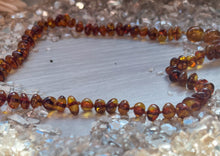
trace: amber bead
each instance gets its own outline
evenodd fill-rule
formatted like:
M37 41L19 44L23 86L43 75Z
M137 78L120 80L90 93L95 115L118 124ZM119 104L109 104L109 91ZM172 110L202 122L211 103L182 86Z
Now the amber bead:
M100 114L101 114L105 113L106 107L105 101L101 99L97 99L94 104L95 111Z
M1 67L0 68L0 81L3 82L5 81L6 75L6 74L5 70Z
M203 51L197 51L195 52L196 64L198 65L202 65L204 61L205 56L205 52Z
M201 107L200 100L194 97L188 97L186 98L181 102L187 105L190 109L192 111L196 111L200 110Z
M215 53L215 57L216 59L220 58L220 43L216 44L214 46Z
M27 40L23 40L19 42L17 48L21 48L28 49L29 50L31 46L29 42Z
M10 55L8 55L5 57L5 61L14 69L17 69L18 67L17 63L16 62L14 57Z
M165 70L168 75L169 75L173 72L172 71L176 69L176 68L172 66L168 66Z
M156 28L152 28L148 31L148 35L151 40L156 40L158 36L158 30Z
M47 22L49 27L54 28L56 26L55 22L52 17L48 17Z
M174 37L173 34L173 28L171 28L173 27L169 28L167 35L168 35L168 40L171 41L172 41Z
M100 34L103 36L107 35L106 34L106 27L103 25L101 25L99 29Z
M156 120L160 113L160 111L159 107L155 104L151 104L148 108L147 113L148 120L153 121L155 121Z
M170 61L170 66L176 67L178 65L179 61L179 59L178 59L174 57L174 59L173 57Z
M219 37L220 39L220 32L217 30L215 30L209 29L205 31L204 35L204 39L203 39L205 43L213 44L212 43L213 41L218 39Z
M188 68L189 67L191 67L192 68L196 66L196 58L197 57L193 56L190 55L186 57L187 61Z
M176 113L178 117L183 119L184 118L190 116L190 109L186 104L182 103L178 103L176 106Z
M64 15L57 15L57 17L55 19L55 25L58 26L66 27L67 25L67 23L65 19Z
M21 102L20 100L21 100L19 96L16 92L11 92L8 96L7 100L9 107L10 107L13 109L19 108L18 107Z
M116 32L118 36L123 36L124 34L124 28L122 23L118 23L116 26Z
M106 32L107 32L109 36L114 36L115 32L115 27L113 23L108 23L106 27Z
M205 105L207 102L209 98L209 94L208 96L205 92L199 92L195 93L191 96L198 99L199 99L201 106Z
M179 28L178 26L174 28L172 33L173 37L175 40L179 40L180 39L182 35L182 30L181 32L180 26Z
M208 59L211 60L215 58L215 49L213 45L209 45L205 47L205 54Z
M148 28L145 26L144 26L140 28L139 31L139 35L142 37L146 37L148 33Z
M12 51L12 55L15 59L15 60L18 65L22 65L23 61L24 63L25 57L22 55L24 54L18 51L14 51L13 53Z
M85 27L84 31L87 36L89 36L92 32L92 25L91 24L87 24Z
M92 99L86 98L84 99L83 99L81 103L81 107L83 111L91 111L93 107L93 102L90 100Z
M113 98L109 100L106 105L106 111L110 114L114 114L118 105L118 100L115 98Z
M197 92L201 91L204 87L204 83L205 84L209 82L205 79L201 79L197 81L194 86L194 90Z
M129 24L125 24L124 27L124 34L129 34L131 30L131 25Z
M78 32L82 32L84 28L83 22L81 21L79 21L76 25L75 29L77 33Z
M71 28L75 26L76 22L75 18L73 18L67 21L67 26L69 26Z
M99 34L99 26L96 24L94 24L92 28L93 35L96 36Z
M2 106L5 102L7 98L7 96L4 90L0 90L0 106Z
M177 63L177 68L182 71L183 70L187 69L188 65L188 64L187 60L185 56L179 56L178 60L179 59L178 65Z
M56 101L57 103L56 98L52 97L53 96L49 96L47 97L43 100L42 105L43 105L45 109L50 110L48 111L56 109L55 106L56 108Z
M29 35L27 36L33 37L32 34L31 30L30 29L26 29L28 30L25 30L24 35Z
M174 69L169 75L169 77L170 81L175 82L177 82L178 81L181 74L181 71L180 71L176 69Z
M205 83L204 86L204 88L207 88L210 92L212 95L214 92L214 88L215 88L213 83Z
M59 112L64 112L64 111L66 107L66 98L65 97L61 95L57 100L55 109Z
M30 104L29 98L28 98L27 94L23 93L21 93L21 107L24 109L28 109Z
M11 70L11 67L4 59L0 59L0 67L2 67L8 74Z
M165 42L167 38L167 31L165 29L161 29L158 33L158 41L161 43Z
M192 42L196 42L204 40L203 39L204 32L203 29L198 26L195 26L191 27L187 30L186 35L188 40Z
M32 108L36 108L42 105L42 99L38 94L34 94L31 99L31 104Z
M48 23L46 21L42 20L41 20L37 22L37 25L43 28L43 30L47 30L48 28Z
M126 100L122 100L118 106L118 112L122 115L127 115L128 111L129 113L130 106L128 101Z
M166 103L163 107L162 111L164 118L169 120L173 118L175 116L176 110L174 106L172 106L174 105L170 103Z
M17 49L17 51L22 53L22 56L25 58L23 59L27 59L28 55L29 55L29 51L27 49L21 48L19 49Z
M138 36L139 32L139 27L137 26L133 26L130 31L130 35L134 38Z
M35 40L36 40L41 37L43 30L44 29L37 25L34 25L31 30L31 37Z
M134 112L135 116L136 114L136 117L139 117L143 115L144 113L145 115L145 105L143 103L139 102L134 105L134 110L133 108Z
M77 100L76 101L75 97L71 96L69 96L67 100L67 105L70 111L73 115L78 115L79 111L79 106Z
M179 77L178 81L181 86L186 86L187 80L187 72L182 72Z
M28 35L24 34L22 37L22 40L26 41L25 40L29 42L31 48L33 48L35 45L35 43L33 39L31 39L33 38Z
M192 73L189 77L187 81L187 88L191 90L193 90L197 81L198 81L198 75L196 73Z

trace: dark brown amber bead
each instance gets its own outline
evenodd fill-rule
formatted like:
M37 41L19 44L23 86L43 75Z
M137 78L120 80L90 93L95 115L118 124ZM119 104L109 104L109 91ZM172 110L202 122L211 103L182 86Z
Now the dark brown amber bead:
M92 99L86 98L84 99L83 99L81 103L81 107L83 111L91 111L93 107L93 102L90 100Z
M204 83L204 88L207 88L210 92L212 95L214 92L214 84L212 83L206 83L205 85Z
M129 34L131 30L131 25L129 24L125 24L124 27L124 34Z
M65 19L64 15L57 15L57 17L55 19L55 25L58 26L66 27L67 25L67 23Z
M172 33L173 37L175 40L179 40L180 39L182 35L182 30L181 32L180 26L179 28L178 26L174 28Z
M168 40L171 41L172 41L174 37L173 34L173 28L171 28L173 27L169 28L168 33Z
M160 111L159 107L155 104L151 104L148 108L147 113L148 120L153 121L155 121L156 120L160 113Z
M23 93L21 93L21 107L24 109L28 109L30 104L29 98L28 98L27 94Z
M55 109L59 112L64 112L64 111L66 107L66 98L65 97L61 95L57 100Z
M0 80L1 82L5 81L6 75L6 74L5 70L1 67L0 68Z
M96 24L94 24L92 28L93 35L96 36L98 35L99 31L99 26Z
M7 98L7 96L5 92L6 91L0 90L0 106L2 106L5 102Z
M7 100L9 107L12 107L10 108L14 109L18 108L19 105L21 101L20 102L20 98L19 95L15 92L11 92L8 96Z
M28 30L25 30L24 34L30 36L31 38L32 36L33 38L32 33L30 29L26 29Z
M176 68L172 66L168 66L165 70L168 75L169 75L173 72L172 71L176 69Z
M29 42L31 48L33 48L35 45L35 43L33 39L31 39L33 38L28 35L24 34L22 37L22 40L25 41L25 40Z
M28 49L29 50L31 46L29 42L27 40L23 40L19 42L17 47L18 49L21 48Z
M169 77L170 81L175 82L177 82L178 81L181 74L181 71L180 71L176 69L174 69L169 75Z
M106 27L106 32L107 32L109 36L114 36L115 32L115 27L113 23L108 23Z
M36 40L41 37L43 30L44 29L37 25L34 25L31 30L31 37L35 40Z
M75 26L76 22L75 18L73 18L67 21L67 25L71 28Z
M84 31L87 36L89 36L91 34L92 30L92 25L91 24L87 24L85 27Z
M24 58L25 59L28 57L29 53L29 51L27 49L21 48L16 50L21 53L22 53L22 55Z
M202 41L203 39L204 32L203 29L197 26L192 26L194 27L191 27L187 30L186 35L189 41L194 42Z
M42 20L41 20L37 22L37 25L43 28L43 30L47 30L48 28L48 23L46 21Z
M52 17L48 17L47 22L49 27L54 28L56 26L55 22Z
M54 110L56 105L56 98L52 97L53 96L50 96L46 97L43 101L42 105L43 105L45 109L50 110Z
M192 73L189 77L187 81L187 88L191 90L193 90L197 81L198 81L198 75L196 73Z
M186 98L181 102L187 105L190 109L192 111L196 111L200 110L201 107L200 100L196 98L192 97L188 97Z
M106 111L110 114L114 114L118 105L118 100L115 98L113 98L109 100L106 105Z
M176 67L178 65L179 61L179 59L178 59L174 57L174 59L173 57L170 61L170 66Z
M186 104L182 103L178 103L176 106L176 112L178 117L183 119L184 118L190 116L190 109Z
M215 53L215 57L216 59L220 58L220 43L216 44L214 46Z
M78 103L75 98L76 97L70 96L69 96L67 100L67 105L70 111L73 115L78 115L79 111L79 107Z
M31 104L32 108L36 108L42 105L42 99L38 94L34 94L31 99Z
M99 29L100 34L103 36L107 35L106 34L106 27L103 25L101 25Z
M136 114L136 117L139 117L143 115L144 113L145 115L145 105L141 102L136 103L134 106L134 110L133 108L134 112L135 116Z
M137 26L133 26L130 31L130 35L134 38L138 36L139 32L139 27Z
M95 110L97 113L101 114L105 113L106 108L105 101L101 99L97 99L94 104Z
M2 67L8 74L11 70L11 67L4 59L0 59L0 67Z
M82 32L84 28L83 22L81 21L79 21L76 25L75 30L76 28L76 32Z
M163 107L162 113L163 113L164 118L169 120L173 118L175 115L176 111L174 106L172 106L174 105L170 103L166 103Z
M167 31L165 29L161 29L158 33L158 41L162 43L166 41L167 37Z
M139 35L142 37L146 37L148 33L148 28L145 26L144 26L140 28L139 31Z
M178 82L179 82L181 86L185 86L187 82L187 72L182 72L179 77Z
M17 63L16 62L14 57L10 55L8 55L5 57L5 61L14 69L17 69L18 67Z
M209 29L205 31L204 36L204 42L207 43L212 44L213 41L219 38L220 38L220 32L217 30L216 30Z
M118 36L123 36L124 34L124 28L122 23L118 23L116 26L116 32Z
M204 61L205 56L205 52L203 51L197 51L195 52L196 64L198 65L202 65Z
M25 59L23 55L24 54L18 51L14 51L13 53L12 51L12 55L15 59L15 60L18 65L22 65L22 63L23 63Z
M192 68L196 66L196 57L194 56L187 56L186 59L187 59L187 63L188 67L191 67Z
M118 106L118 110L121 115L127 115L128 111L129 113L130 106L128 101L126 100L122 100Z
M148 31L148 35L151 40L156 40L158 36L158 30L156 28L152 28Z
M209 45L207 46L206 46L205 50L205 54L208 59L211 60L215 58L215 49L213 45Z
M207 102L209 98L209 94L208 96L205 92L199 92L195 93L191 96L198 99L199 99L201 106L205 105Z
M208 83L209 82L205 79L201 79L197 81L194 86L194 90L197 92L202 90L204 88L204 84Z

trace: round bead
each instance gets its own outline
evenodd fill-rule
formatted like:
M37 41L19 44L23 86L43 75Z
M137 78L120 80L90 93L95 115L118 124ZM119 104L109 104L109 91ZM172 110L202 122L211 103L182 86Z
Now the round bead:
M35 40L36 40L41 37L43 30L43 28L37 25L34 25L31 30L31 37Z
M5 61L14 69L17 69L18 68L18 64L16 62L14 57L10 55L8 55L5 57Z
M165 70L168 75L170 75L174 69L175 71L176 69L176 68L171 66L168 66Z
M92 32L92 25L90 23L86 25L84 31L87 36L89 36Z
M129 34L131 30L131 25L129 24L125 24L124 27L124 34Z
M178 59L174 57L174 59L173 57L170 61L170 66L176 67L178 65L179 61L179 59Z
M201 107L200 100L196 98L192 97L188 97L186 98L181 102L187 105L190 109L192 111L196 111L200 110Z
M135 104L134 107L134 114L137 116L135 117L139 117L143 115L144 113L145 115L145 105L141 102L139 102Z
M28 57L29 53L29 51L27 49L21 48L16 50L21 53L22 53L22 55L24 58L25 59Z
M190 116L190 110L188 106L186 104L182 103L178 103L176 106L176 112L178 117L183 119L184 118Z
M156 40L158 36L158 30L156 28L152 28L148 31L148 35L151 40Z
M71 28L75 26L76 22L75 18L72 18L71 20L67 22L67 25Z
M31 99L31 104L32 108L36 108L42 105L42 99L38 94L34 94Z
M0 66L4 69L6 69L4 70L8 73L11 71L11 67L4 59L0 59Z
M106 27L103 25L101 25L99 29L100 34L103 36L107 35L106 34Z
M66 27L67 25L66 21L64 17L64 15L57 15L57 17L55 19L55 25L58 26Z
M148 120L153 121L155 121L156 120L160 113L160 111L159 107L155 104L151 104L148 108L147 113Z
M55 22L52 17L48 17L47 22L49 27L54 28L56 26Z
M57 100L56 105L56 110L59 112L64 112L64 111L66 107L66 98L65 97L61 95Z
M209 45L205 47L205 54L208 59L211 60L215 58L215 49L213 45Z
M137 35L139 34L139 27L137 26L133 26L130 31L130 35L134 38L138 36Z
M43 28L43 30L47 30L48 28L48 23L43 20L41 20L37 22L37 25Z
M17 48L20 49L18 48L23 48L29 50L31 47L31 43L30 42L26 40L23 40L19 42Z
M205 56L205 52L203 51L197 51L195 52L196 64L199 65L203 64Z
M179 61L177 65L177 67L179 70L183 70L187 69L188 66L186 57L181 55L180 57L179 55L179 59L178 57Z
M175 115L176 111L174 106L172 106L174 105L170 103L166 103L163 107L162 113L163 113L164 118L169 120L173 118Z
M165 42L167 38L167 31L165 29L161 29L158 33L158 41L161 43Z
M211 44L213 41L220 38L220 32L217 30L215 30L209 29L205 31L204 36L204 42L207 43Z
M0 106L2 106L5 102L7 98L7 96L4 90L0 90Z
M19 105L21 101L20 102L20 98L19 95L15 92L11 92L8 96L7 100L9 107L12 107L10 108L14 109L18 108Z
M180 71L176 69L174 69L171 73L170 75L169 73L169 77L170 81L175 82L177 82L178 81L181 74L181 71Z
M196 57L194 56L187 56L186 58L188 67L191 67L192 68L196 66Z
M118 100L115 98L113 98L109 100L106 105L106 111L110 114L114 114L118 105Z
M127 115L128 111L129 113L130 106L128 101L126 100L122 100L118 106L118 110L121 115Z
M99 32L99 26L96 24L94 24L92 30L94 36L97 36Z
M79 111L79 107L78 103L75 98L76 97L70 96L69 96L67 100L68 104L67 102L67 105L70 111L73 115L78 115Z
M175 40L179 40L180 39L182 35L182 30L181 32L180 26L179 28L178 26L174 28L172 34L172 35Z
M24 109L28 109L30 104L29 98L28 98L27 94L23 93L21 93L21 107Z
M197 81L198 81L198 75L196 73L192 73L189 77L187 81L187 88L191 90L193 90Z
M173 28L171 28L173 27L169 28L168 32L167 36L168 34L168 40L171 41L172 41L174 37L173 36Z
M25 40L29 42L30 46L30 48L33 48L35 45L35 43L33 39L31 39L33 38L28 35L24 34L22 37L22 40L25 41Z
M106 113L105 112L106 108L105 101L101 99L97 99L95 102L94 107L95 107L95 111L100 114Z
M14 51L13 53L12 51L12 55L15 59L15 60L18 65L22 65L22 63L23 63L25 59L23 55L24 54L18 51Z
M109 36L114 36L115 32L115 27L113 23L108 23L106 27L106 32L107 32Z
M144 27L141 27L139 31L139 35L142 37L146 37L148 33L148 28L146 26L142 26Z
M76 25L75 29L77 33L78 32L82 32L84 28L83 22L81 21L79 21Z
M93 102L90 100L92 99L86 98L82 100L81 105L82 110L86 112L87 111L91 111L93 107Z
M116 26L116 32L118 36L123 36L124 34L124 28L122 24L123 23L118 23Z
M47 97L43 100L42 106L43 105L45 109L50 110L54 110L56 105L56 101L57 103L56 98L52 97L53 96L49 96Z
M203 40L203 36L204 34L203 29L197 26L192 26L194 27L191 27L187 30L186 35L189 41L194 42L202 41Z

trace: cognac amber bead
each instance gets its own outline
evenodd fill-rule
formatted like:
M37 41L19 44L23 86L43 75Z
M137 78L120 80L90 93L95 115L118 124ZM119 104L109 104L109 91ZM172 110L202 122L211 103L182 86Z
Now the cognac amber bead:
M31 99L31 104L32 108L36 108L42 105L42 99L38 94L34 94Z
M106 27L103 25L101 25L99 29L100 34L103 36L107 35L106 34Z
M199 99L201 106L205 105L207 102L209 98L209 94L208 96L205 92L199 92L195 93L191 96L198 99Z
M147 113L148 120L153 121L155 121L156 120L160 113L160 111L159 107L155 104L151 104L148 108Z
M55 19L55 25L58 26L66 27L67 25L67 23L65 19L64 15L57 15L57 17Z
M31 45L27 40L23 40L19 42L17 47L18 49L21 48L29 50L31 46Z
M176 69L176 68L172 66L168 66L165 70L168 75L170 75L174 69L175 71Z
M187 72L182 72L179 77L178 81L181 86L185 86L187 82Z
M2 106L5 102L7 98L7 96L5 92L6 91L0 90L0 106Z
M173 37L175 40L179 40L180 39L182 35L182 30L181 32L180 26L179 28L178 26L174 28L172 33Z
M18 108L19 105L21 101L20 102L20 98L19 95L15 92L11 92L8 96L7 100L9 107L12 107L10 108L14 109Z
M144 26L140 28L139 31L139 35L144 38L145 37L147 36L148 32L148 28L145 26Z
M21 107L24 109L28 109L30 104L29 98L28 98L27 94L23 93L21 93Z
M191 90L193 90L197 81L198 81L198 75L196 73L192 73L189 77L187 81L187 88Z
M12 51L12 56L13 56L15 60L18 65L22 65L23 61L24 63L25 57L22 55L24 54L18 51L14 51L13 53Z
M84 28L83 22L81 21L79 21L76 25L75 29L77 33L78 32L82 32Z
M170 61L170 66L176 67L178 65L179 61L179 59L178 59L174 57L174 59L173 57Z
M178 103L176 106L176 113L178 117L183 119L184 118L190 116L190 109L186 104L182 103Z
M125 24L124 27L124 34L129 34L131 30L131 25L129 24Z
M23 42L24 41L28 41L30 45L30 46L32 49L35 45L35 43L33 39L31 39L33 38L28 35L24 34L22 37Z
M156 28L152 28L148 31L148 35L151 40L156 40L158 36L158 30Z
M69 26L71 28L75 26L76 22L75 18L73 18L67 21L67 26Z
M197 51L195 52L196 64L198 65L202 65L204 61L205 56L205 52L203 51Z
M220 32L217 30L215 30L209 29L205 31L204 35L204 39L203 39L205 43L212 44L213 41L216 40L220 38Z
M168 32L167 36L168 34L168 40L171 41L172 41L174 37L173 34L173 28L171 28L173 27L169 28Z
M31 30L31 37L35 40L36 40L41 37L43 30L44 29L37 25L34 25Z
M52 17L48 17L47 22L49 27L54 28L56 26L55 22Z
M84 99L83 99L81 103L81 107L83 111L91 111L93 107L93 102L90 100L92 99L86 98Z
M106 108L105 101L101 99L97 99L94 104L95 110L97 113L101 114L105 113Z
M181 102L187 105L190 109L190 110L194 112L195 111L201 110L200 109L201 107L200 100L196 98L192 97L188 97L186 98Z
M195 83L194 90L197 92L201 91L204 87L204 83L205 84L209 82L205 79L201 79L199 80Z
M205 50L205 54L208 59L211 60L215 58L215 49L213 45L209 45L207 46L206 46Z
M94 24L92 28L93 35L96 36L98 35L99 31L99 26L96 24Z
M143 103L139 102L134 105L134 110L133 108L134 112L135 116L136 114L136 117L139 117L143 115L144 113L145 115L145 105Z
M37 22L37 25L43 28L43 30L47 30L48 28L48 23L43 20L41 20Z
M25 59L28 57L29 53L29 51L27 49L21 48L16 50L21 53L22 53L22 55L24 58Z
M89 36L91 34L92 30L92 25L91 24L87 24L85 27L84 31L87 36Z
M56 110L59 112L64 112L64 111L66 107L66 98L65 97L61 95L57 100L56 105Z
M214 84L212 83L206 83L205 85L204 83L204 88L207 88L210 92L212 95L214 92Z
M0 59L0 67L2 67L8 74L11 70L11 67L4 59Z
M5 61L14 69L17 69L18 67L17 63L16 62L14 57L10 55L8 55L5 57Z
M174 105L170 103L166 103L163 107L162 113L163 113L164 118L169 120L173 118L175 116L176 110L174 106L172 106Z
M109 36L114 36L115 32L115 27L113 23L108 23L110 24L107 24L106 28L106 32L107 32Z
M174 69L169 75L169 77L170 81L175 82L177 82L178 81L181 74L181 71L180 71L176 69Z
M43 100L42 105L43 105L45 109L50 110L54 110L56 105L56 101L57 103L56 98L52 97L53 96L49 96L47 97Z
M121 115L127 115L128 111L129 113L130 106L128 101L126 100L122 100L118 106L118 110Z
M158 34L158 41L161 43L165 42L167 38L167 31L164 29L163 29L159 31Z
M220 58L220 43L216 44L214 46L215 53L215 57L216 59Z
M124 28L122 24L123 23L118 23L116 26L116 32L118 36L123 36L124 34Z
M28 30L25 30L24 35L29 35L27 36L33 37L32 34L31 30L30 29L26 29Z
M130 35L134 38L138 36L137 35L139 34L139 27L137 26L133 26L130 31Z
M109 100L106 105L106 111L110 114L114 114L118 105L118 100L115 98L113 98Z
M203 39L204 32L203 29L197 26L192 26L194 27L191 27L187 30L186 35L189 41L194 42L202 41Z
M79 111L79 107L78 103L75 98L76 97L70 96L69 96L67 100L68 104L67 102L67 105L70 111L73 115L78 115Z
M192 68L196 66L196 57L194 56L187 56L186 58L188 67L191 67Z
M179 56L178 60L179 59L178 65L177 63L177 67L179 70L183 70L187 69L188 66L186 57L184 56Z
M6 75L6 74L5 70L1 67L0 68L0 81L3 82L5 81Z

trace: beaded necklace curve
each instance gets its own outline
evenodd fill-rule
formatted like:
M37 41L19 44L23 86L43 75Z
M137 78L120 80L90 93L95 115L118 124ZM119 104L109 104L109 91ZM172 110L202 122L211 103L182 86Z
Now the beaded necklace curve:
M214 91L214 85L205 79L198 79L198 76L195 72L187 76L187 69L196 67L198 65L202 65L204 61L205 56L210 60L220 58L220 31L209 29L204 32L202 28L195 26L189 28L185 34L179 27L171 27L169 30L163 29L158 30L154 27L149 29L145 26L132 26L129 24L124 25L120 22L116 26L112 23L106 24L108 25L88 24L84 25L82 21L76 21L76 18L72 18L67 14L59 15L54 19L50 17L46 20L37 21L31 29L27 29L22 36L20 42L18 43L17 50L12 52L12 55L8 55L4 58L0 59L0 81L4 81L12 69L18 69L27 58L32 48L34 48L35 44L41 37L43 32L48 30L49 28L62 27L66 27L75 28L76 32L80 33L84 32L87 36L91 35L95 36L99 35L104 36L114 36L115 32L119 36L129 35L134 38L139 36L144 38L148 36L150 40L157 40L161 43L167 40L179 40L182 35L186 35L188 40L192 42L198 42L203 41L208 45L201 51L196 51L194 55L174 57L170 61L170 65L165 70L169 78L173 82L178 82L179 85L187 87L190 90L194 90L195 92L191 97L187 97L181 102L176 105L176 107L170 103L166 103L163 107L161 112L160 109L156 104L151 104L146 111L145 106L141 101L137 103L131 108L128 101L124 100L119 103L117 99L113 98L106 103L101 99L97 99L94 103L88 98L83 99L81 102L77 101L74 96L70 96L66 99L63 95L57 99L51 96L42 99L38 94L34 94L30 100L25 92L20 94L12 92L7 95L4 90L0 90L0 107L7 101L8 106L16 110L19 106L24 109L28 109L31 104L33 109L43 105L43 106L47 111L56 110L59 112L64 112L65 108L68 107L70 112L74 115L79 115L79 105L84 112L92 111L93 106L98 114L102 114L106 111L110 114L115 114L117 107L120 115L126 115L132 109L136 117L139 117L143 115L147 116L148 120L153 121L157 119L160 114L163 114L164 118L168 120L172 119L176 115L182 119L192 114L193 112L198 111L207 103Z

